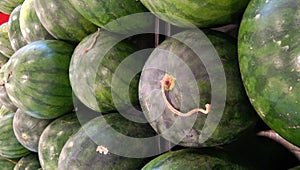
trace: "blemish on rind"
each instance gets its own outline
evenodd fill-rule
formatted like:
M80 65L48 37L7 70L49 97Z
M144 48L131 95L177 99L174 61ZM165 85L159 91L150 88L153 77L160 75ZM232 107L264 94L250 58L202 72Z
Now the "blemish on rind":
M107 155L109 152L108 148L105 147L101 145L99 147L98 145L96 151L100 153L101 154Z
M262 14L258 14L253 18L255 19L259 19L261 15Z

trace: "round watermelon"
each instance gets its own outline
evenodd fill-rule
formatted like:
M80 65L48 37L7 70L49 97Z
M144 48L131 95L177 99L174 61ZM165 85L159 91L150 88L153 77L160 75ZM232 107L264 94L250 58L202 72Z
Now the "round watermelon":
M38 119L28 115L19 109L18 109L15 114L13 120L13 130L15 135L17 139L24 147L33 152L37 152L38 150L38 145L40 137L42 133L46 127L52 120L50 119Z
M246 10L242 20L239 32L239 60L242 77L247 93L253 106L258 114L266 124L284 138L295 145L300 146L300 104L300 73L300 34L299 25L300 19L298 14L300 11L300 2L296 0L287 0L283 1L277 0L252 0Z
M25 156L20 159L14 167L14 169L12 170L42 170L39 162L38 155L36 153L32 153L30 154Z
M154 17L147 14L133 15L132 14L142 13L148 11L141 3L140 1L132 0L125 0L121 1L115 0L108 1L102 0L87 0L83 1L79 0L68 0L80 14L93 23L98 26L112 32L125 33L134 31L139 30L143 30L151 25L154 21ZM121 20L118 19L128 16L128 18L124 18Z
M7 14L10 14L13 10L14 8L23 3L24 0L1 0L0 3L0 12Z
M25 46L18 50L10 59L8 63L8 72L5 76L7 79L5 86L8 95L14 104L25 113L35 118L48 119L52 119L69 112L73 109L72 92L69 79L69 64L74 47L65 42L57 40L39 40L41 41L36 41Z
M10 16L8 23L8 36L12 47L14 51L16 51L20 48L27 44L23 36L20 28L20 24L19 20L20 12L22 5L19 5L13 10Z
M19 158L26 155L30 153L30 151L26 149L23 145L20 144L14 134L13 129L13 119L15 112L13 112L2 106L0 110L0 157L15 158Z
M174 35L163 42L152 52L143 69L140 80L139 89L140 102L144 113L153 128L166 139L174 143L184 146L193 147L214 146L232 142L238 138L241 133L256 124L257 118L255 113L247 97L243 86L238 67L237 45L235 39L223 33L215 31L207 30L203 32L199 30L188 30ZM196 54L194 50L199 50Z
M13 50L9 39L8 32L9 26L7 21L6 23L5 23L1 25L0 26L0 53L7 57L8 58L10 58L11 55L14 54L14 50Z
M138 105L138 75L129 83L126 78L133 72L134 68L126 67L122 76L114 74L121 63L131 54L135 52L137 48L130 42L123 41L118 43L118 35L116 35L106 31L99 31L86 37L78 44L73 53L69 69L70 73L70 79L73 91L80 101L88 107L96 111L105 113L115 111L118 109L126 109L132 105ZM115 78L115 82L120 82L119 86L124 85L129 85L129 89L123 88L113 88L112 81L113 77ZM113 95L117 96L117 99L112 97L114 97ZM126 100L128 96L130 100Z
M122 137L127 136L133 138L146 138L155 135L155 133L148 124L141 124L129 121L117 113L111 113L99 117L93 118L81 127L78 132L71 136L65 144L59 157L58 170L73 169L101 169L105 170L116 169L128 170L137 169L141 169L145 165L149 158L136 158L121 156L114 151L132 152L132 148L138 149L137 151L142 153L150 150L145 149L144 143L140 142L134 143L134 145L128 145L127 141L121 138L115 138L111 131L112 129L115 132L120 133ZM137 153L128 153L132 155Z
M44 130L40 137L38 145L38 151L39 161L43 170L52 170L57 169L58 165L58 161L60 153L64 145L67 141L71 135L75 134L79 129L81 126L77 118L76 114L73 112L72 113L62 116L56 119L47 126Z
M150 0L141 0L142 3L153 13L161 19L167 22L177 26L184 27L195 27L193 26L202 27L214 27L231 23L236 22L240 17L243 13L244 9L248 4L249 0L190 0L186 1L178 0L162 0L158 1Z
M213 149L204 149L200 150L192 149L180 149L182 150L172 151L168 152L161 155L152 160L143 167L142 170L149 170L160 169L165 170L172 169L177 170L186 169L190 170L209 169L231 169L246 170L247 168L235 163L231 160L230 156L221 150Z
M68 0L46 0L48 1L40 0L34 0L34 7L37 15L41 23L50 34L55 38L61 40L65 40L71 42L77 42L81 41L84 37L97 30L97 27L87 20L78 12L75 9ZM84 2L79 2L82 3Z
M34 0L25 0L23 3L21 8L19 21L20 27L21 32L25 40L29 43L40 40L54 39L43 26L40 21L36 13L34 6Z

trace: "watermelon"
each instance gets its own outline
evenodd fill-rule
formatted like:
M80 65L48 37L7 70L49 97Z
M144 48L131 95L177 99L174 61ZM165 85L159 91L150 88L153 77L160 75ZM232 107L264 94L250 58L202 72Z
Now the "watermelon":
M6 107L8 109L12 111L16 111L17 109L17 108L10 99L7 93L5 85L7 81L8 70L7 69L9 64L6 64L6 63L1 67L0 72L0 80L1 84L0 89L0 103Z
M94 169L92 170L101 169L105 170L116 169L128 170L135 169L139 169L145 165L147 158L137 158L121 156L123 154L140 154L132 152L138 152L142 153L147 152L152 152L145 148L144 143L140 141L133 144L130 142L125 140L124 137L129 136L132 138L146 138L155 135L155 133L148 124L141 124L129 121L117 113L111 113L98 117L92 119L81 127L78 132L70 137L64 146L59 157L58 170L73 169ZM116 138L111 130L122 135ZM116 152L120 152L120 154L115 154Z
M1 69L3 65L7 62L9 58L8 58L4 55L1 53L0 54L0 69Z
M15 114L13 120L13 130L15 135L17 139L24 147L33 152L37 152L38 150L38 143L41 135L43 131L46 127L52 120L50 119L38 119L28 115L19 109L18 109Z
M58 118L49 124L43 132L40 137L38 148L39 161L43 170L52 170L57 169L58 165L58 159L61 151L64 145L71 135L72 135L78 131L81 125L80 124L75 113L73 112L71 113Z
M23 3L24 0L1 0L0 3L0 12L2 12L6 14L10 14L13 10L14 8Z
M78 42L91 33L96 31L97 27L87 20L77 12L69 2L68 0L59 1L55 0L50 0L46 1L42 0L34 0L34 7L37 15L41 23L51 35L55 38L60 40L64 40L72 42Z
M36 41L25 46L18 50L10 59L8 63L8 75L4 76L9 80L4 84L8 95L14 104L25 113L33 117L43 119L52 119L69 112L73 109L72 92L69 79L69 71L68 71L70 60L74 47L71 45L59 40L39 40L41 41Z
M11 58L9 57L14 53L14 49L13 51L9 38L8 33L9 26L7 21L6 23L5 23L1 25L0 26L0 53L7 57L7 58Z
M30 154L25 156L20 159L16 165L15 165L13 170L42 170L39 162L38 155L36 153L32 153Z
M20 12L22 5L19 5L13 10L10 16L8 23L8 35L11 45L12 49L15 51L16 51L20 48L27 44L23 36L20 28L20 24L19 20Z
M1 170L12 170L15 166L16 165L18 160L5 158L4 157L0 157L0 164Z
M254 108L263 121L272 129L284 138L295 145L300 146L300 111L300 95L299 97L300 89L300 56L300 50L299 45L300 33L299 26L300 19L298 15L300 11L300 2L296 0L285 0L287 1L273 0L268 1L262 0L252 0L246 10L241 23L238 40L239 62L242 77L246 91Z
M153 128L166 139L176 144L189 147L217 146L234 141L247 129L255 125L257 121L257 117L246 95L239 72L238 67L237 47L236 40L224 33L210 30L206 30L205 34L199 30L188 30L174 35L163 42L154 50L144 66L140 79L139 90L139 96L143 112ZM196 108L204 108L205 105L206 110L201 109L193 110ZM195 48L199 50L197 54L194 52Z
M54 39L43 26L39 20L35 10L34 5L35 0L25 0L22 5L22 8L21 8L19 21L21 32L26 42L30 43L35 41L42 40Z
M121 2L117 0L110 1L100 0L93 0L95 1L89 0L84 1L78 0L68 0L80 14L93 23L98 26L112 32L122 33L126 33L134 31L143 30L153 24L154 18L147 13L138 15L134 15L132 14L147 12L148 10L142 5L140 1L130 0L124 0ZM120 20L120 18L124 17L129 16L128 18L124 18Z
M125 75L114 74L116 70L124 59L137 50L131 42L123 41L118 43L118 39L117 35L104 31L98 31L86 37L78 44L73 53L70 65L70 81L74 93L82 103L93 110L105 113L116 111L116 104L119 109L126 109L132 105L138 105L138 75L130 81L126 80L135 69L128 67L121 73ZM124 86L129 85L129 89L117 87L113 88L112 81L114 75L115 82L119 82L120 86ZM112 97L117 95L117 99Z
M220 150L212 149L204 149L200 150L192 149L182 149L179 150L168 152L161 155L152 160L143 167L142 170L151 170L155 169L168 170L170 169L175 170L179 170L186 169L190 170L209 169L226 169L230 170L231 169L242 170L247 168L235 163L231 160L229 155L225 153Z
M0 110L0 156L1 156L9 158L19 158L28 154L29 154L29 150L28 150L20 144L14 134L13 129L13 119L15 112L13 112L2 106Z
M227 24L236 22L240 17L243 13L244 9L250 1L248 0L195 0L184 1L178 0L165 0L161 1L155 0L141 0L142 4L149 10L161 19L167 22L180 27L193 27L195 26L203 28L204 27L214 27Z

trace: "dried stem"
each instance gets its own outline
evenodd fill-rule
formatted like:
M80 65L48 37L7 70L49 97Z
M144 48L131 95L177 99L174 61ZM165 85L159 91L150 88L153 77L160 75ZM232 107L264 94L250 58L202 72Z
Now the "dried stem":
M0 155L1 158L10 162L16 165L17 164L19 164L17 162L5 157Z
M300 148L292 144L283 138L274 131L272 130L265 130L267 131L262 131L257 134L260 136L262 136L267 137L275 141L280 144L286 148L292 153L296 156L296 157L300 162Z
M204 114L208 114L209 113L211 109L211 105L210 104L206 104L205 107L207 109L197 108L193 109L186 113L183 113L179 111L171 105L171 104L168 100L166 96L166 91L172 90L175 84L175 78L173 76L166 74L162 80L160 81L161 83L161 90L163 98L164 101L167 107L174 113L179 116L183 117L187 117L193 115L195 113L200 112Z
M101 30L99 27L98 30L96 34L94 35L93 40L89 47L84 50L82 54L85 54L93 48L96 43L97 39L97 38L99 35L101 31Z

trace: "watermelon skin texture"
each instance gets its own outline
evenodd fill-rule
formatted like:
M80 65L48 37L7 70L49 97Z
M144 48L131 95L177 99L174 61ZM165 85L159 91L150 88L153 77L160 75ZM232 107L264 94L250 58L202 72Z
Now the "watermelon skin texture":
M1 0L0 3L0 12L7 14L11 14L11 13L14 9L16 7L24 2L24 0Z
M132 14L147 12L149 11L142 5L140 1L132 0L125 0L121 1L115 0L108 1L104 0L88 0L84 1L80 0L68 0L80 14L93 23L99 27L103 28L109 31L119 33L124 33L131 32L135 30L143 30L151 25L154 21L152 17L148 15L143 15L136 17L134 17L120 21L115 21L124 16L128 16Z
M182 149L180 150L167 152L155 158L145 165L141 170L151 170L155 169L166 170L172 169L177 170L186 169L190 170L219 169L229 169L245 170L248 169L243 166L233 162L230 158L228 154L220 150L216 150L211 148L212 149L204 149L200 150L190 149Z
M299 74L300 70L300 57L299 38L300 40L299 24L300 20L298 14L300 11L300 2L295 0L289 0L285 1L273 0L268 1L260 0L251 1L244 14L239 32L239 42L238 44L240 68L245 88L252 104L258 114L267 125L281 136L297 146L300 146L300 125L299 127L300 118L299 114L300 108L300 84L299 82L300 78Z
M39 40L41 41L36 41L25 46L18 50L12 57L7 64L9 64L8 73L12 73L12 76L5 75L4 77L9 77L8 81L5 85L8 95L14 104L25 113L35 118L48 119L52 119L69 112L73 109L72 92L69 79L69 71L68 71L70 60L74 47L71 45L65 42L57 40Z
M30 154L23 157L22 157L14 167L13 170L41 170L41 167L39 162L38 155L35 153L30 153Z
M246 95L238 69L238 61L236 40L223 33L209 30L203 31L218 53L222 62L226 78L226 95L226 100L220 121L211 136L204 142L200 139L207 135L202 133L203 127L208 116L198 112L194 124L192 116L188 117L180 117L167 108L163 99L162 100L161 86L160 82L166 73L175 76L176 82L173 90L167 92L168 101L176 108L184 113L198 107L203 108L206 103L211 104L211 84L210 78L206 70L207 67L218 67L207 64L206 68L196 54L187 46L174 38L168 38L157 47L152 53L148 59L143 69L140 80L139 89L139 95L141 106L145 115L150 121L151 126L167 140L178 142L178 145L189 147L209 147L226 144L235 140L246 130L254 126L257 121L257 117ZM187 30L174 35L174 37L179 38L197 45L198 49L203 49L200 54L207 59L212 55L207 55L209 52L210 43L202 37L197 37L197 31L191 30ZM195 81L195 86L192 85L192 80L188 75L188 71L183 69L182 65L187 65L186 67L191 71ZM192 127L186 131L182 128L181 124L192 124ZM222 91L225 87L220 85L213 90ZM212 115L219 112L212 109L207 115ZM179 57L174 59L171 53ZM199 96L194 90L199 90ZM211 105L216 108L221 106ZM164 63L161 58L165 58ZM178 63L179 60L184 63ZM200 100L196 98L200 96ZM222 96L222 93L217 94ZM167 131L170 132L162 134Z
M10 15L8 23L8 35L11 45L11 46L14 51L16 51L22 47L27 44L27 43L22 34L20 27L20 22L19 18L22 5L19 5L14 9Z
M16 111L17 109L17 108L13 103L9 97L6 90L5 84L1 85L3 86L0 86L0 103L6 107L8 109L12 111ZM5 77L8 73L7 74L8 70L7 69L9 64L6 63L1 67L0 72L0 82L3 83L5 83L7 81L7 77Z
M70 136L74 134L78 131L81 126L77 118L76 114L73 112L72 113L62 116L56 119L47 126L44 130L40 137L39 143L38 146L38 154L40 163L43 170L53 170L58 168L58 161L60 153L64 145L70 137Z
M141 0L145 7L157 16L163 20L177 26L182 27L195 27L195 26L203 28L204 27L214 27L231 23L236 21L242 14L245 8L249 2L249 0L196 0L180 1L182 0L166 0L162 1L158 0Z
M2 106L0 110L0 155L4 157L11 158L19 158L24 156L30 153L30 151L20 144L14 134L13 129L13 119L15 112L10 111L4 106Z
M73 169L85 169L96 170L100 169L103 170L120 169L124 170L141 169L146 163L150 159L146 158L132 158L120 156L113 153L101 154L96 150L98 145L94 142L101 143L101 140L111 140L110 134L106 133L109 128L112 128L122 134L128 136L138 138L145 138L151 136L155 136L155 132L151 128L151 127L145 124L141 124L129 121L117 113L112 113L97 117L92 119L86 123L80 128L78 132L71 136L65 144L63 148L59 157L58 170ZM141 152L143 152L143 143L137 143L136 147L141 148ZM120 141L111 141L115 143ZM113 147L122 147L117 145Z
M2 54L8 58L10 58L13 53L14 55L14 50L13 50L9 39L8 32L9 27L8 22L5 23L0 26L0 53Z
M40 40L43 40L54 39L43 26L40 21L36 13L34 6L34 0L25 0L22 5L22 8L21 8L19 21L20 25L20 29L23 36L26 42L29 43Z
M119 109L127 109L131 104L136 105L138 104L138 77L135 77L131 82L129 88L129 92L125 89L120 93L116 94L115 90L112 89L112 78L120 63L128 56L137 50L133 44L129 42L123 41L115 45L111 48L111 44L118 41L117 35L106 31L101 31L99 36L96 37L96 42L93 47L87 53L86 51L92 43L97 33L94 33L84 38L76 47L72 56L69 71L70 80L73 91L80 101L88 107L93 110L105 113L116 111L115 102L112 96L114 94L119 97ZM129 66L123 76L115 76L118 82L124 83L126 79L126 74L130 74L132 71ZM129 104L123 95L129 93L130 102Z
M77 12L69 2L68 0L61 1L53 0L48 0L47 2L43 0L34 0L34 7L37 15L40 21L47 31L55 38L61 40L65 40L71 42L78 42L82 40L86 36L96 31L97 27L87 20Z
M40 137L42 133L46 127L52 120L50 119L38 119L28 115L20 110L21 109L18 109L15 114L13 120L13 130L16 137L21 144L26 148L32 152L37 152L38 150L38 145Z

